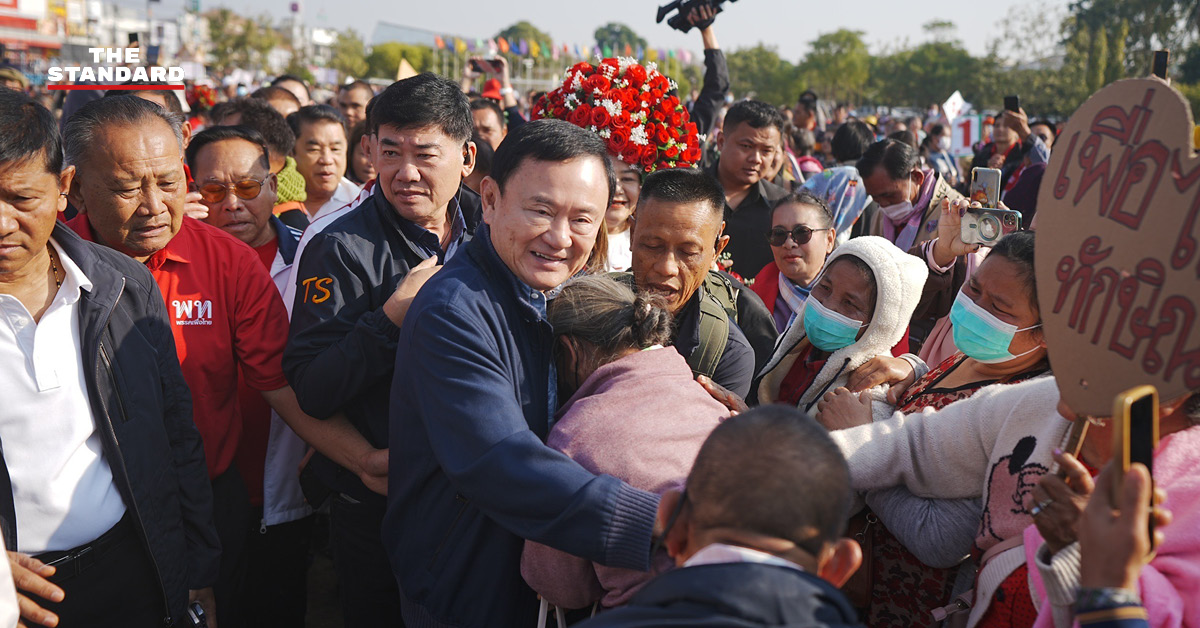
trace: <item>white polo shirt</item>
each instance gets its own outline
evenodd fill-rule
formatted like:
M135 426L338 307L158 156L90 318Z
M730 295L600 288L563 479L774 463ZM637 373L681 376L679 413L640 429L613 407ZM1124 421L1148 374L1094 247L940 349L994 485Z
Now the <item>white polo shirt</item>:
M92 283L52 239L66 277L40 322L35 322L22 303L11 295L0 294L0 443L12 484L19 547L11 549L32 554L70 549L93 541L120 521L126 509L103 455L101 437L92 416L86 384L78 312L81 290L92 290Z

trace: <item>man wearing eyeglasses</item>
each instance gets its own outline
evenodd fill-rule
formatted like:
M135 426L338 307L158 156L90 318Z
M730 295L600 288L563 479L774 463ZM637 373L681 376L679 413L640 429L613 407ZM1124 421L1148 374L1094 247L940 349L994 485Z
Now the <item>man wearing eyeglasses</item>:
M213 517L222 549L220 571L216 588L218 625L237 626L244 613L235 603L236 584L243 569L241 558L251 514L245 483L233 463L243 430L243 416L237 397L239 374L288 422L303 416L281 369L281 356L287 337L286 310L256 252L221 230L184 216L186 186L179 116L137 97L113 97L89 103L78 111L64 130L64 158L78 172L68 197L81 213L68 225L84 238L107 246L147 265L165 301L183 374L192 394L194 422L201 435L213 494ZM249 196L251 186L238 176L233 189ZM216 197L215 187L209 186L210 199Z

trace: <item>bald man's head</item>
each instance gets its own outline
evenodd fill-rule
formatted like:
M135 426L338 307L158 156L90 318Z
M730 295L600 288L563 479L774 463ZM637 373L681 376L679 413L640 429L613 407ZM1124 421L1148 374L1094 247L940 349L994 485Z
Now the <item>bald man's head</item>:
M823 427L810 417L793 408L781 406L764 406L729 419L716 428L700 450L687 483L688 500L692 508L692 525L698 529L724 528L789 540L816 555L824 545L835 542L844 532L852 501L848 466L840 450Z

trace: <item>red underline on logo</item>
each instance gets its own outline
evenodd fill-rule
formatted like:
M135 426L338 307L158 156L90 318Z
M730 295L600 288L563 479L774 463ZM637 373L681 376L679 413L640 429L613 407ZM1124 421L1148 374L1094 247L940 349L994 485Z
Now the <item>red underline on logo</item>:
M124 84L114 85L92 84L84 85L51 85L47 86L47 90L115 90L138 91L171 90L185 90L185 85L128 85Z

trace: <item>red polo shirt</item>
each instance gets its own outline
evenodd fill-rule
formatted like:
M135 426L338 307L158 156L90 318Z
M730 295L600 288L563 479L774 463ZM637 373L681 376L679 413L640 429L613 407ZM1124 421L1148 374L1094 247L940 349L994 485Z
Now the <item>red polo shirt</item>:
M202 437L210 480L226 471L233 460L243 428L242 414L237 397L239 369L248 385L262 392L287 386L280 359L288 336L287 317L280 295L254 250L235 238L207 224L185 217L181 228L168 245L145 261L164 297L182 370L192 394L194 421ZM85 215L80 215L67 224L85 240L96 241Z

